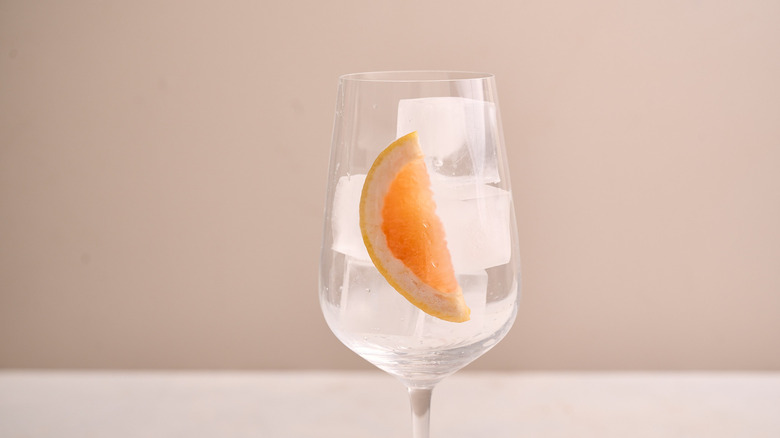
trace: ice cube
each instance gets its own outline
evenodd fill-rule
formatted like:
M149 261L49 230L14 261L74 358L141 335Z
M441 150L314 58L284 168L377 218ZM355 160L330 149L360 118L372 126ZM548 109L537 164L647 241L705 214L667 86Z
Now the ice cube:
M359 206L362 189L366 175L359 175L343 176L338 180L334 197L331 223L332 227L333 239L332 247L334 250L360 260L369 261L370 259L364 244L359 226Z
M443 340L447 343L452 343L456 339L464 339L479 334L484 324L485 316L488 276L485 270L474 273L457 275L458 283L462 289L465 301L471 312L469 321L461 323L447 322L429 315L425 315L422 331L422 338L434 338Z
M397 120L397 138L416 130L433 180L441 176L470 176L482 183L494 183L500 180L497 165L497 125L495 105L491 102L460 97L432 97L428 98L406 99L399 100Z
M342 291L340 324L342 330L354 333L359 333L404 336L411 336L414 332L419 310L410 303L393 288L377 270L371 262L367 262L347 257L344 282Z
M510 192L489 185L444 183L432 183L437 214L442 221L445 230L447 242L455 271L460 273L477 272L491 267L508 263L511 257L511 238L510 227L511 197Z

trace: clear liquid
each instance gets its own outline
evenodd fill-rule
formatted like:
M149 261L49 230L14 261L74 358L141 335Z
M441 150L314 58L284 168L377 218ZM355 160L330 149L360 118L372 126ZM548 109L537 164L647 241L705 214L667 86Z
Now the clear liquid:
M426 314L415 307L394 290L376 291L377 284L370 277L363 282L352 282L350 293L385 295L378 297L379 302L368 302L364 308L357 308L346 293L333 302L323 301L323 313L332 331L346 346L381 369L407 382L425 382L434 383L462 368L486 352L503 338L513 323L516 313L517 281L508 265L488 270L486 295L466 295L467 301L472 310L471 320L463 323L448 322ZM474 299L481 296L485 301L482 305L474 303Z
M378 367L408 382L435 382L468 364L490 349L507 333L515 318L519 285L519 270L516 252L510 192L490 185L466 185L432 186L437 206L437 212L443 223L457 279L471 312L471 320L461 323L448 322L426 314L410 303L391 287L371 263L363 243L358 224L358 203L364 179L363 174L339 178L335 191L331 220L327 222L321 263L320 296L324 316L334 334L349 348Z
M496 317L497 328L493 330L482 330L469 339L458 339L413 337L403 337L374 334L358 333L340 330L331 325L332 330L344 344L359 355L381 369L397 377L403 381L418 384L433 384L467 365L497 344L506 334L514 321L516 310L516 306L511 306L510 314Z

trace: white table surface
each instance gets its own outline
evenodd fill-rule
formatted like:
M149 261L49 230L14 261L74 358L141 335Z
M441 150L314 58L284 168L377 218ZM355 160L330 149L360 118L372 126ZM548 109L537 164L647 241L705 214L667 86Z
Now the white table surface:
M285 438L348 437L411 438L410 415L404 386L381 372L56 372L0 371L0 438L68 437L262 437ZM458 438L463 437L597 437L601 438L678 437L780 438L780 373L459 373L445 380L434 391L432 414L432 437Z

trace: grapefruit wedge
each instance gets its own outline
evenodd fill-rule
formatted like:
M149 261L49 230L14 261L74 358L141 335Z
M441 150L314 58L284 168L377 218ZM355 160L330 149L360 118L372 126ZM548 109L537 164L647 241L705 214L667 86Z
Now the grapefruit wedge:
M397 139L379 154L368 173L362 191L359 210L361 234L369 255L377 269L394 288L409 301L426 313L447 321L462 322L469 320L470 311L466 304L456 278L447 246L443 226L435 211L435 205L428 175L416 131Z

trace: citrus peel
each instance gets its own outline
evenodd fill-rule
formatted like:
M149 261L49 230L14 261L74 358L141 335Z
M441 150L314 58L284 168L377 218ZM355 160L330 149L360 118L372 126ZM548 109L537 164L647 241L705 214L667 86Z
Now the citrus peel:
M447 244L443 225L435 211L435 204L423 155L416 131L395 140L378 155L366 177L360 200L360 227L363 240L372 262L392 287L419 309L435 317L452 322L463 322L469 320L470 311L465 302L462 291L456 278Z

